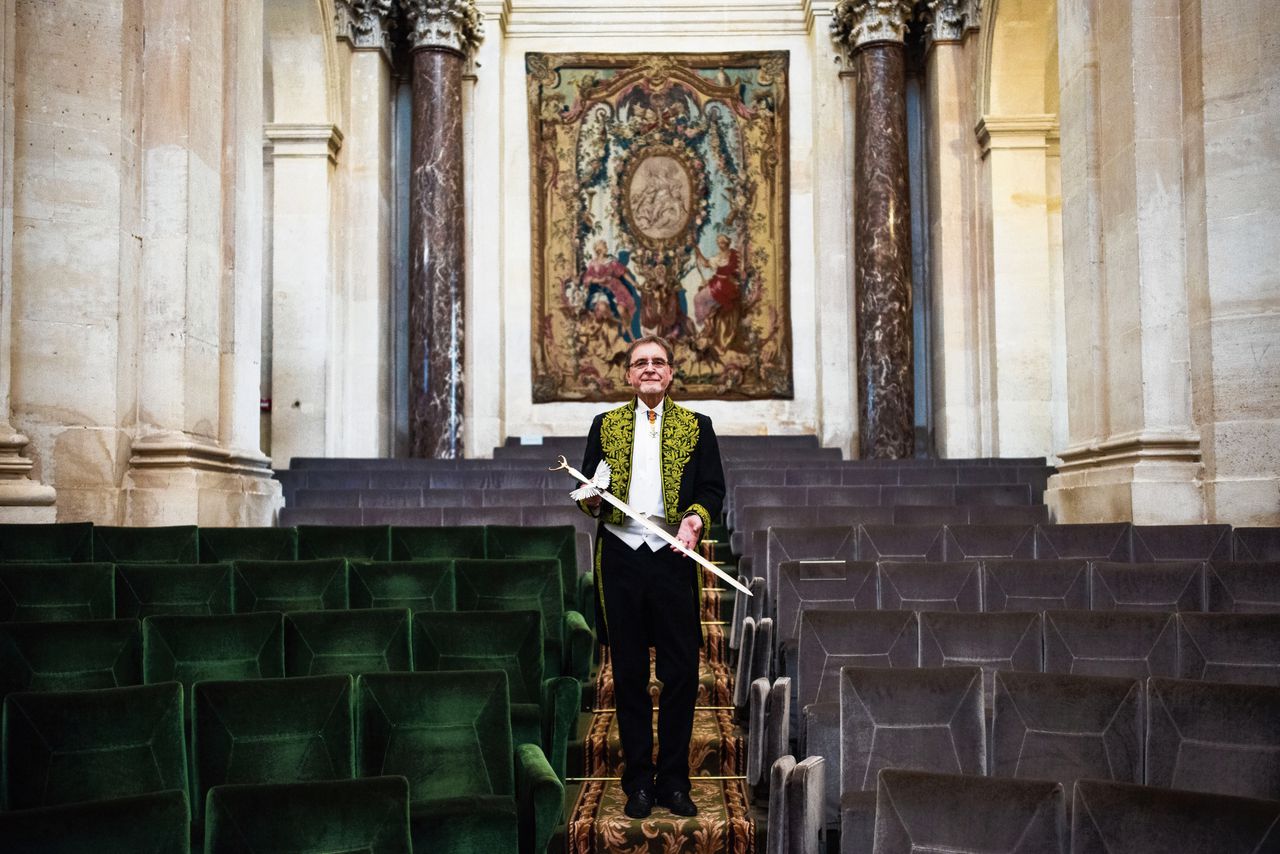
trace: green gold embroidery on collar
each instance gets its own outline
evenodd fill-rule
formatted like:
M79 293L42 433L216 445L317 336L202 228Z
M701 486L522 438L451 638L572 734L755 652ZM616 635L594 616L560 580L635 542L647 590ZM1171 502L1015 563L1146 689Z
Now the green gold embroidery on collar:
M682 514L678 505L680 488L685 466L697 444L699 436L699 426L695 413L673 403L668 397L664 406L662 451L661 455L662 485L666 521L670 524L679 522Z

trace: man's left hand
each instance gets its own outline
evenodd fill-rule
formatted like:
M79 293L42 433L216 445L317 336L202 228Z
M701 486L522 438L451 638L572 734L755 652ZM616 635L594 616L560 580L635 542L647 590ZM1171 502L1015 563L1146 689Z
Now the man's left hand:
M695 514L684 517L675 538L686 548L693 552L699 540L702 530L702 520ZM672 551L679 551L673 547Z

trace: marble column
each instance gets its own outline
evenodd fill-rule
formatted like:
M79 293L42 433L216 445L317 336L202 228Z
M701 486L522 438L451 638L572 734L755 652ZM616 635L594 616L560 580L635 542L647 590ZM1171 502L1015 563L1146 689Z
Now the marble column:
M401 0L412 53L412 108L409 237L410 267L410 355L410 452L412 457L457 458L462 456L464 324L465 254L463 162L462 78L469 52L477 45L481 34L480 16L472 0Z
M21 454L30 440L11 425L10 418L10 401L13 347L12 326L13 280L12 245L13 241L14 87L16 11L15 0L0 0L0 69L3 73L2 104L0 111L0 522L53 522L56 516L54 489L30 478L34 462Z
M905 31L914 6L911 0L842 0L833 14L832 33L849 49L856 78L854 184L854 283L856 300L860 457L906 458L914 454L910 212L905 93Z

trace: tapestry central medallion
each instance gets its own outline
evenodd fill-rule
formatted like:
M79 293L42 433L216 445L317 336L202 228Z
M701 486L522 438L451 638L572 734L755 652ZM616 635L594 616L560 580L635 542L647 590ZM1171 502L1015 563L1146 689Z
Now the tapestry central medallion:
M787 56L785 52L721 55L527 54L532 178L533 402L621 400L632 395L623 373L627 344L647 333L667 336L676 350L675 392L683 398L788 398L792 396L787 207Z

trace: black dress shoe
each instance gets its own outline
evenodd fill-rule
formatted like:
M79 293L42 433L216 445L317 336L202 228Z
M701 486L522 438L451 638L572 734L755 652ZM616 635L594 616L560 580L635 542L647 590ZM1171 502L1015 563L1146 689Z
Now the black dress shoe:
M660 795L656 801L658 805L667 809L675 815L687 817L696 816L698 811L689 794L682 791L675 791Z
M628 797L624 810L625 814L634 819L643 819L649 816L652 810L654 799L653 793L647 789L639 789Z

